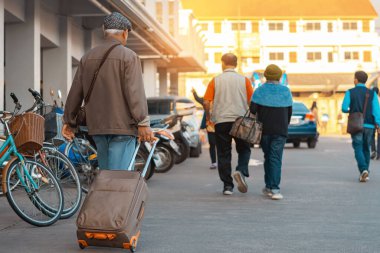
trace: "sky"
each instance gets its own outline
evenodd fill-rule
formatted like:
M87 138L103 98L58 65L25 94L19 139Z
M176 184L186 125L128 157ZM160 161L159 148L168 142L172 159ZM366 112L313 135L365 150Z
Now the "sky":
M375 8L379 16L380 16L380 0L371 0L371 1ZM380 31L380 18L378 18L376 22L376 29L379 33Z

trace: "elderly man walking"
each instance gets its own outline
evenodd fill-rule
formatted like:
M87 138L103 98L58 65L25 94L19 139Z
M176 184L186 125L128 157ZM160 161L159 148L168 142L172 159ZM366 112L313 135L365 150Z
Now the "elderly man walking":
M380 108L378 98L374 91L366 88L365 83L367 82L368 76L364 71L357 71L354 76L354 81L355 87L347 91L344 98L342 106L342 112L351 114L358 113L363 113L364 123L362 126L362 130L354 133L351 133L352 143L360 175L358 180L361 182L367 182L369 178L370 152L370 148L373 138L375 127L380 125Z
M74 136L74 130L77 126L76 118L84 99L88 100L85 106L87 126L90 134L96 143L98 154L99 169L121 170L129 167L136 144L136 137L139 136L142 141L152 141L154 137L149 125L148 111L139 57L131 50L126 47L128 35L131 30L132 26L129 20L119 13L115 12L107 16L104 21L105 43L92 49L82 57L66 102L64 117L64 126L62 132L65 138L71 140Z
M217 152L219 176L224 185L223 192L224 195L232 195L234 186L233 180L231 176L232 137L229 133L235 120L246 113L253 93L253 88L249 79L237 73L235 69L237 66L237 57L231 53L227 53L222 56L222 65L223 73L212 79L208 86L204 99L204 103L207 120L211 120L215 125L215 132ZM234 177L238 185L238 190L243 193L247 192L248 187L244 179L249 176L248 165L251 152L249 143L239 139L235 139L236 147L238 154L238 163ZM210 115L210 106L211 102L213 106L212 111L212 115Z

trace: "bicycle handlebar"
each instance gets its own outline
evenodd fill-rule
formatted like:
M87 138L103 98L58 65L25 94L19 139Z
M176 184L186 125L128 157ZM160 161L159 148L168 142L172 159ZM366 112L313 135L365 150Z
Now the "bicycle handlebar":
M34 90L35 89L29 88L28 91L32 94L35 99L42 99L41 94Z
M14 93L10 93L11 98L12 98L14 103L17 104L19 101L17 97Z

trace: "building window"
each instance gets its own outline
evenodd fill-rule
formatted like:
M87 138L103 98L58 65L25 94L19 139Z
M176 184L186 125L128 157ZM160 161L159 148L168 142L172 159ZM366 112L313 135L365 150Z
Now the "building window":
M312 62L316 61L320 61L322 59L321 52L308 52L307 55L307 61Z
M200 26L202 31L208 31L208 23L201 23Z
M169 18L169 33L173 36L175 36L175 23L174 18Z
M215 53L214 54L214 60L216 64L221 64L222 53L218 52L217 52Z
M284 59L284 53L280 52L273 52L269 53L269 59L272 61L283 61Z
M232 31L245 31L246 29L246 23L232 23Z
M204 54L204 58L206 62L209 61L209 55L210 54L206 53Z
M251 26L252 24L252 33L258 33L259 31L259 23L257 22L252 22Z
M242 57L241 60L243 66L247 67L249 64L249 58L245 57Z
M214 25L214 33L221 33L222 31L222 26L221 22L215 22Z
M252 62L255 63L260 63L260 57L258 56L256 57L252 57Z
M328 32L333 32L333 24L334 23L330 22L328 24Z
M372 52L370 51L364 51L363 54L363 61L366 62L371 62L372 60Z
M355 51L346 51L344 54L344 59L347 60L359 60L359 52Z
M296 63L297 61L297 52L289 52L289 62L292 63Z
M162 2L156 2L156 17L159 23L160 22L162 25L163 21L163 7Z
M363 32L370 32L370 21L368 20L363 20L362 23L362 28Z
M353 31L358 30L358 26L357 22L343 22L343 30L348 31Z
M283 23L276 22L272 22L268 24L269 31L283 31L284 27L283 28Z
M297 31L297 25L296 21L290 21L289 24L289 29L290 33L296 33Z
M328 62L331 62L329 63L333 62L333 52L328 52Z
M305 24L305 31L320 31L321 29L321 23L317 22L309 22Z
M170 16L175 14L175 3L174 1L170 1L168 2L169 10L169 12L168 10Z

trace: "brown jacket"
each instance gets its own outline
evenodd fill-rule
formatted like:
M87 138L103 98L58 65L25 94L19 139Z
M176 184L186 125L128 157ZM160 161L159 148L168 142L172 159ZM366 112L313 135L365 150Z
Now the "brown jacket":
M137 55L131 50L121 45L114 48L101 68L94 86L94 88L86 108L86 117L89 133L91 135L103 135L107 134L124 135L137 135L137 125L149 126L148 110L143 81L141 67L141 63ZM104 44L92 49L82 57L66 102L64 117L64 122L75 128L75 118L89 89L94 73L105 53L112 45L119 42L115 40L107 40Z

